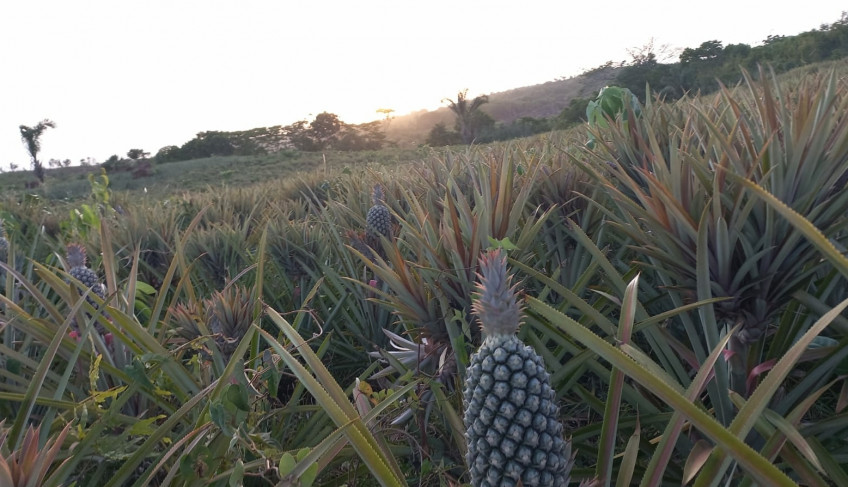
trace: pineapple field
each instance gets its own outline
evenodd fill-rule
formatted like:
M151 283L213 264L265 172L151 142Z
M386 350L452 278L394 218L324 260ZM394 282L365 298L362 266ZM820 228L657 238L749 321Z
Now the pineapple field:
M321 168L251 185L150 197L112 194L106 179L91 178L92 196L60 213L44 199L15 194L0 201L0 486L483 486L848 485L848 189L848 66L843 62L777 76L765 70L713 95L639 104L626 90L602 90L587 123L574 129L506 143L424 151L412 162Z

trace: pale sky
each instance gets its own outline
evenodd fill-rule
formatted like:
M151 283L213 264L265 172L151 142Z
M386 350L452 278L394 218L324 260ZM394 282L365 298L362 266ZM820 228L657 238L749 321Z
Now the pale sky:
M707 2L658 1L472 1L351 1L218 1L34 0L4 1L0 9L0 165L5 170L11 161L27 169L31 165L17 128L49 118L58 125L43 134L40 160L94 158L100 163L113 154L123 156L134 147L154 154L165 145L182 145L203 130L230 131L289 124L328 110L350 124L379 119L378 108L393 108L398 115L442 106L440 100L468 87L471 97L573 76L611 60L615 62L630 59L628 51L652 42L674 48L697 47L706 40L759 45L769 35L793 35L835 22L848 6L836 0L809 0L802 2L715 0Z

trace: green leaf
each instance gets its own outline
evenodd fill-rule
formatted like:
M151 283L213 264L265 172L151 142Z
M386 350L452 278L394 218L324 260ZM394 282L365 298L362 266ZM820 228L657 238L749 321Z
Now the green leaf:
M757 184L739 175L732 173L727 173L728 177L745 186L793 225L797 231L801 232L808 240L814 246L821 252L826 259L844 275L848 275L848 260L821 231L813 223Z
M97 381L100 376L100 364L103 358L102 354L98 354L94 360L91 364L89 368L89 386L92 391L97 390Z
M830 337L822 336L816 336L810 343L808 347L810 349L823 348L836 346L840 343L838 341Z
M621 370L613 368L610 375L608 391L600 440L598 450L598 464L596 468L596 476L600 483L608 485L612 476L613 462L615 455L615 443L617 438L622 398L625 376ZM633 326L637 304L636 297L636 292L638 288L639 276L637 275L627 286L624 299L622 303L617 336L620 346L628 345L632 337Z
M509 251L518 249L518 247L510 241L509 237L505 237L502 239L496 239L490 236L487 236L490 245L488 249L490 250L500 248Z
M620 467L618 476L616 482L616 487L627 487L632 485L632 481L635 468L638 457L640 438L640 426L637 418L636 428L628 441Z
M180 477L187 481L196 480L198 477L195 471L194 466L194 459L189 455L185 455L180 457L179 467Z
M228 483L229 487L239 487L243 485L244 471L244 464L240 458L236 462L232 473L229 478Z
M296 462L295 458L289 452L285 452L282 456L279 463L279 472L282 477L284 477L290 473L295 468Z
M240 410L243 411L249 411L250 409L247 390L242 384L231 384L228 388L226 394L227 400Z
M136 291L146 295L152 295L156 293L156 289L150 285L144 282L135 280Z
M388 485L401 485L403 476L397 461L390 453L380 448L379 443L363 422L361 417L348 399L344 391L332 376L323 363L298 332L276 311L269 309L268 316L288 338L306 362L306 367L265 330L257 329L274 350L280 355L294 374L316 399L316 403L324 409L338 427L351 426L344 429L344 433L371 472L379 481Z
M121 387L112 388L105 391L92 391L92 398L96 404L104 403L108 399L115 399L122 392L128 387L126 386L119 386Z
M158 415L154 417L143 419L137 419L132 425L127 432L128 435L150 436L156 429L152 426L158 420L168 417L165 415Z
M318 463L312 463L303 474L300 478L301 484L304 487L311 487L317 477L318 471Z
M214 424L224 431L229 431L229 426L227 420L228 415L224 406L221 402L216 401L211 404L209 408L210 415L212 420Z
M140 384L144 389L152 389L154 386L148 377L146 368L139 358L135 358L131 363L124 368L124 372L135 382Z
M686 459L683 471L684 476L683 478L684 484L688 484L695 477L709 457L714 448L707 440L698 440L695 444Z
M619 350L599 337L592 331L546 304L530 296L526 302L532 310L562 329L568 334L643 386L670 406L685 416L693 426L738 460L739 464L758 481L765 485L793 487L795 483L783 472L718 422L703 409L684 396L678 393L677 389L656 377L652 373Z
M302 461L310 452L310 448L302 448L296 453L296 458L298 462Z
M757 420L761 417L777 391L783 384L786 378L794 368L801 356L815 337L819 335L848 305L847 298L816 321L809 329L778 361L740 409L727 431L740 438L745 438ZM716 449L710 457L695 485L706 485L714 479L721 477L735 458L739 462L739 457L723 449Z

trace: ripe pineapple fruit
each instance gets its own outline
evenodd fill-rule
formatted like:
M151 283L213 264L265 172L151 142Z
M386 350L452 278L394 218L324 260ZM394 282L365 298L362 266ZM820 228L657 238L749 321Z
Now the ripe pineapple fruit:
M467 459L473 487L504 486L566 486L573 462L570 442L563 440L563 425L559 422L555 394L542 358L530 347L524 344L515 334L521 321L521 307L506 271L506 256L498 249L482 255L480 263L480 280L473 310L481 323L485 338L479 349L471 358L464 389L465 412L464 417L468 447Z
M87 260L85 248L78 244L68 244L66 256L68 266L70 267L69 274L83 284L102 299L105 299L105 290L96 273L86 265ZM91 304L95 304L93 300L89 297L88 299Z
M385 198L382 186L378 184L374 186L372 197L372 206L369 210L366 216L366 234L369 246L379 250L380 238L390 236L391 232L392 217L388 208L384 202Z

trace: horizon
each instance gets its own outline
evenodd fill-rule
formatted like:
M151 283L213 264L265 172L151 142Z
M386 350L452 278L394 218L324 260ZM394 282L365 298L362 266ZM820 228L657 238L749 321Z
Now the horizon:
M57 124L42 135L39 161L71 159L73 166L88 156L101 163L113 154L123 157L134 147L155 154L164 146L184 144L203 131L239 131L309 120L322 111L334 113L345 123L357 124L382 119L377 109L393 109L396 116L443 107L441 100L467 88L470 96L495 93L577 76L604 63L629 60L628 52L651 43L677 51L709 41L757 46L770 35L797 35L837 21L845 8L834 1L807 2L801 12L774 11L766 2L712 4L709 11L689 10L666 0L633 9L623 2L608 2L600 13L591 5L553 5L537 1L521 4L470 1L456 5L443 1L414 6L379 0L365 7L345 2L318 2L303 6L253 0L236 4L187 1L176 4L159 0L134 9L102 0L87 3L85 8L55 0L7 6L11 12L0 20L0 58L6 66L18 66L19 75L6 78L0 96L0 168L7 170L12 162L25 171L31 168L29 157L20 139L19 125L33 126L46 117ZM651 32L637 26L652 25Z

